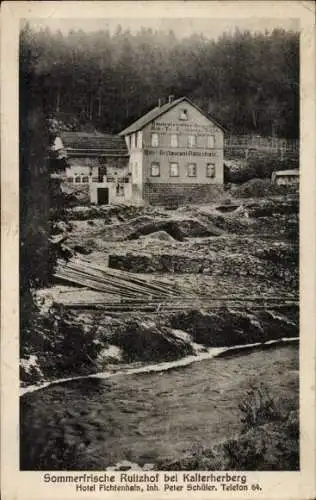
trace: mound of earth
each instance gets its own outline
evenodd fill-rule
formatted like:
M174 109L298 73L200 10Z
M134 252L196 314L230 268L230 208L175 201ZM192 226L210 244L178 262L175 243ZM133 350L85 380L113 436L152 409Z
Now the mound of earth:
M158 231L156 232L148 234L150 235L141 236L140 239L142 239L144 242L156 240L163 241L170 241L170 242L174 241L174 239L170 234L165 231Z
M147 221L135 219L134 221L130 221L130 225L134 228L127 237L128 240L138 239L139 237L159 231L164 231L174 238L175 240L182 241L188 237L194 238L195 237L200 237L217 236L221 235L223 231L211 223L204 223L195 218L185 218L181 219L166 219L164 220L154 219Z
M261 311L261 310L249 312L246 310L230 310L225 308L221 308L214 312L206 313L200 310L191 310L175 314L169 318L171 327L186 331L191 334L193 340L198 343L211 347L218 347L240 345L251 343L262 342L283 337L294 337L298 335L299 323L298 312L297 308L290 308L286 311L279 312L271 310Z
M171 361L193 353L191 345L179 338L173 335L171 330L165 327L158 328L154 322L148 321L139 322L137 321L129 321L124 325L124 329L113 334L110 339L111 344L115 345L121 349L124 361L128 362L143 361Z
M227 213L235 211L236 209L240 207L240 205L236 204L223 204L216 207L216 210L223 213Z
M250 217L271 217L277 215L282 215L299 214L299 201L298 197L284 197L281 199L270 199L254 200L244 203Z

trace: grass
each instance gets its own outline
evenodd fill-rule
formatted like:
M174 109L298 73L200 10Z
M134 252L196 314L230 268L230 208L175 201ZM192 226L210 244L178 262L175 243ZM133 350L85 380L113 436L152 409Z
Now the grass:
M243 427L240 435L208 448L204 447L200 442L194 442L183 458L170 462L161 462L157 467L161 470L299 470L299 426L298 411L284 412L279 403L271 397L269 389L262 383L257 386L249 387L239 405Z
M244 425L244 432L245 432L254 427L268 422L272 420L277 420L281 418L281 412L270 395L268 389L264 384L260 384L260 386L251 388L248 390L244 398L239 405L239 408L243 414L242 421Z

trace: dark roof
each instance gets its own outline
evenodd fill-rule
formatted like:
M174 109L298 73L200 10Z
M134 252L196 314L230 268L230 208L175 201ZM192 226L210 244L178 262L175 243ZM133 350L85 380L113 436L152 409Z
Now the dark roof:
M70 166L74 166L95 167L100 167L101 164L99 160L99 157L96 156L92 157L87 157L81 158L78 153L77 157L73 157L67 158L67 164Z
M104 134L98 133L74 132L60 132L60 137L68 154L97 154L100 156L104 155L115 156L128 156L128 150L124 138L117 135Z
M148 112L122 131L120 132L120 136L126 135L140 130L148 124L171 109L178 104L182 102L187 102L195 108L209 120L216 124L219 128L225 131L224 127L220 124L210 115L205 113L197 106L186 97L182 97L167 103L161 106L157 106Z

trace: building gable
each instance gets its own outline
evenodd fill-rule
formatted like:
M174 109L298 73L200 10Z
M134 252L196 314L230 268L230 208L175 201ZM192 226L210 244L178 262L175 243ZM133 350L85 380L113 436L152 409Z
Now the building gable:
M167 110L149 123L144 127L144 131L167 133L176 133L188 135L199 135L203 134L205 135L215 133L222 135L223 131L222 127L219 126L218 123L207 116L197 107L187 99L183 99Z
M181 98L176 100L154 108L144 115L137 120L119 134L125 136L144 129L146 127L151 123L165 116L171 111L176 108L178 109L181 105L183 108L188 107L193 108L199 115L204 116L206 120L210 121L213 125L220 129L224 132L223 126L218 123L213 117L207 115L186 97Z

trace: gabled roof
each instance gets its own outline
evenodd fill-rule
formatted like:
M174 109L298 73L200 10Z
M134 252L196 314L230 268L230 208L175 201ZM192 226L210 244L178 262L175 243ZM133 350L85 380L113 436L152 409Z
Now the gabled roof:
M77 157L71 157L67 158L67 162L68 166L73 167L71 166L90 167L100 167L101 164L98 156L94 156L90 157L90 156L82 158L77 155Z
M59 135L68 154L90 154L94 155L97 154L101 156L103 155L116 156L128 156L128 150L124 138L117 135L104 134L98 133L74 132L60 132Z
M197 106L186 97L182 97L167 103L161 106L157 106L151 110L134 122L129 126L119 133L120 136L124 136L140 130L144 128L148 124L162 115L177 105L182 102L187 102L209 120L211 121L222 130L225 131L224 127L215 120L212 116L205 113Z
M272 172L277 176L286 176L290 175L299 176L299 169L287 169L289 170L278 171Z

